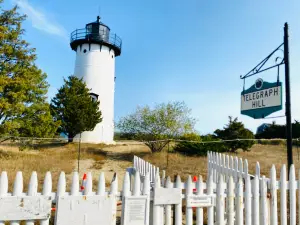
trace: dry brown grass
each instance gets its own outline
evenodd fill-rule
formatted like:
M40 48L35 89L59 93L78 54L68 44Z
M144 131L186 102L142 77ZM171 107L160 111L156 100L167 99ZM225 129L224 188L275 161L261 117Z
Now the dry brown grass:
M22 171L23 175L24 185L24 190L27 191L28 182L30 178L32 171L37 171L38 175L39 183L39 190L41 190L42 185L45 174L48 170L51 172L53 180L53 189L55 190L60 172L63 171L68 175L78 168L77 167L76 160L78 156L78 144L62 144L59 146L55 145L54 147L48 146L44 148L37 150L18 151L12 150L4 151L6 150L0 150L0 161L1 159L0 168L1 171L7 171L9 180L10 190L11 192L14 179L17 171ZM95 166L96 164L98 169L105 158L105 155L100 151L103 146L99 145L82 145L81 150L81 159L93 159L95 162Z
M167 154L167 152L159 152L161 153L148 154L143 157L146 161L150 162L155 165L162 169L166 170L166 174L173 179L174 175L179 175L185 180L188 175L202 175L204 179L206 179L207 173L207 157L197 157L187 156L174 152ZM286 147L282 145L263 145L255 144L249 152L238 151L238 154L229 154L248 160L250 174L255 174L255 170L256 162L259 162L261 167L261 174L268 176L272 165L274 164L276 168L277 172L277 176L279 179L280 172L280 168L282 164L287 164L287 158ZM294 164L296 169L300 169L300 160L298 160L297 148L293 148L293 154Z

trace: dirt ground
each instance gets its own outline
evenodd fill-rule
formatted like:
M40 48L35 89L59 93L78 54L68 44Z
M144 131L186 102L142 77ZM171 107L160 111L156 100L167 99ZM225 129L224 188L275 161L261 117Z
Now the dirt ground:
M126 171L126 169L133 166L132 158L133 159L133 154L150 153L149 148L142 143L130 141L126 141L122 142L119 142L115 145L102 148L101 150L106 157L104 161L102 161L99 167L95 166L95 160L90 159L80 160L80 177L83 177L83 173L91 172L93 176L94 183L97 183L98 177L100 172L104 172L107 186L111 183L115 172L117 173L118 181L118 189L120 190L122 189L123 181ZM77 162L75 162L74 167L77 167Z

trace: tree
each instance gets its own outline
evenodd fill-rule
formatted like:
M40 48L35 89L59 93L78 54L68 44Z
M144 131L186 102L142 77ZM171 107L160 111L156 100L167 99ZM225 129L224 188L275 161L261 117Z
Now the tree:
M23 39L24 31L21 26L23 21L25 20L25 16L19 14L16 7L9 10L5 10L0 7L0 94L0 134L5 135L48 137L53 136L60 122L54 122L50 113L50 106L46 101L47 97L48 85L46 81L46 74L41 71L35 64L36 56L35 49L30 47L28 43ZM0 0L0 4L3 2Z
M51 110L52 114L56 121L62 121L58 131L63 133L67 135L69 139L69 142L72 142L76 134L79 134L85 131L92 131L96 125L102 121L101 114L99 110L99 106L100 102L92 100L89 91L90 91L82 80L74 76L69 76L68 80L64 79L64 85L59 89L57 94L51 101Z
M231 118L233 117L229 116L229 122L222 130L218 129L214 132L214 135L219 139L225 140L246 139L254 139L254 134L249 130L245 128L243 123L239 122L237 118L233 119ZM232 141L224 142L225 147L231 152L235 152L239 149L243 149L244 151L248 151L252 146L254 143L254 141L246 140L239 140L235 141Z
M152 110L149 106L142 107L138 107L135 112L125 117L121 118L117 125L121 132L130 134L134 134L134 137L136 140L145 141L146 145L150 148L152 152L159 152L165 147L168 142L164 141L157 141L160 140L164 140L170 138L178 137L186 133L193 132L195 123L195 119L190 116L191 111L184 102L170 102L168 103L156 104Z
M286 139L286 126L285 124L283 125L276 124L275 121L267 127L261 132L256 134L256 137L261 139L272 139L277 138ZM293 138L299 138L300 136L300 122L296 120L292 124L292 134Z

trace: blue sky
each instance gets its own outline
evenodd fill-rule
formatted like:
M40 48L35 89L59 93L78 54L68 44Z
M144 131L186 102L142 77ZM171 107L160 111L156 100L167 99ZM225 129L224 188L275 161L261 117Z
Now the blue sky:
M196 127L199 132L203 134L211 132L227 123L229 115L236 116L245 123L247 127L254 131L262 122L272 122L272 120L255 120L240 114L240 94L243 84L239 76L246 73L280 44L283 40L283 24L288 21L290 28L290 51L292 102L292 118L300 120L300 79L299 75L300 69L299 63L300 45L300 1L294 0L281 1L277 0L253 1L234 0L230 1L211 1L191 0L187 1L171 0L133 1L73 0L6 0L4 4L5 8L18 4L22 12L27 14L28 18L24 25L26 32L25 38L37 51L38 58L37 63L40 68L48 74L48 81L51 86L49 90L49 98L53 97L63 82L63 78L72 74L74 70L75 56L69 45L69 33L78 28L84 28L85 24L95 20L99 12L104 23L110 26L111 30L119 35L123 41L122 55L116 59L115 120L134 111L137 105L152 105L156 103L172 101L185 101L192 110L193 115L198 121ZM277 70L260 75L264 79L271 82L275 81ZM248 79L245 87L251 86L255 79ZM283 110L271 115L276 116L285 115ZM279 123L285 123L285 118L275 119ZM284 82L284 71L282 67L280 76Z

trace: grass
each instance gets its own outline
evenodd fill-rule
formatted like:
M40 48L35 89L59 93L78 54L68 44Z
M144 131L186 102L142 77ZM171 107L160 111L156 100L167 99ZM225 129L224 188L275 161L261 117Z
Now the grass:
M178 153L172 152L168 154L165 150L164 152L149 154L142 156L145 160L157 166L162 170L166 170L166 175L171 177L172 181L175 174L176 175L180 175L182 179L186 179L190 175L195 176L202 175L205 181L207 177L207 157L200 157L186 156ZM277 176L279 179L281 166L283 164L287 164L287 158L286 147L283 145L265 145L255 144L251 149L251 151L247 152L240 151L236 154L229 154L231 155L248 160L249 170L249 174L255 174L255 170L256 162L260 163L261 170L261 174L269 177L270 170L272 165L274 164L276 168L277 172ZM300 151L300 148L293 147L293 158L294 164L296 169L300 169L300 161L298 158L298 150Z
M161 152L159 153L149 154L142 157L147 161L157 166L162 170L162 169L166 170L166 175L171 177L172 180L174 180L174 175L181 175L182 181L186 181L187 175L202 175L204 179L204 182L206 182L207 176L207 157L195 157L187 156L173 152L167 154L167 152ZM238 157L248 160L249 170L249 174L255 174L255 170L256 162L260 163L261 170L261 174L270 177L269 173L272 165L275 165L277 173L277 180L280 176L280 171L282 164L287 164L287 154L285 145L265 145L255 144L251 149L251 151L247 152L240 151L236 154L229 154ZM298 158L298 151L300 148L294 147L293 150L293 159L294 165L296 169L296 177L298 178L298 169L300 169L300 158ZM279 189L277 193L278 205L278 220L280 223L280 193ZM207 211L208 210L204 209L204 221L207 221ZM289 223L290 215L288 206L287 211L287 217ZM297 208L296 214L298 222L299 213ZM289 207L289 199L287 199L287 204ZM185 212L185 208L183 206L183 212ZM297 192L297 200L298 198L298 190Z
M36 150L16 151L11 144L10 149L4 148L6 150L0 150L0 170L7 172L9 180L9 190L12 191L13 184L17 171L22 171L24 184L24 191L26 191L32 171L37 171L39 183L39 191L41 190L44 177L47 171L51 171L53 182L53 189L56 190L57 183L60 172L65 171L66 175L70 174L75 170L77 170L77 165L76 161L78 156L78 144L62 144L53 146L49 145L48 146ZM81 145L81 159L90 159L94 160L94 165L97 169L101 168L105 155L101 151L102 145Z

